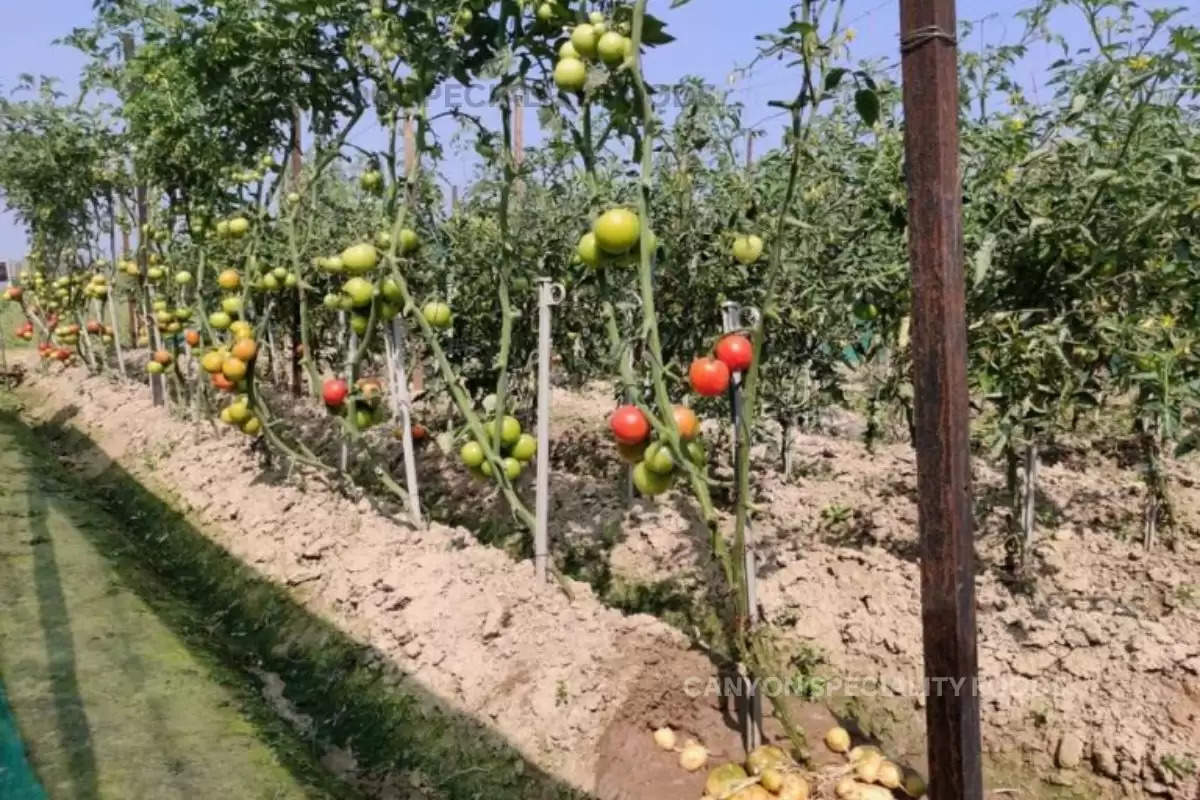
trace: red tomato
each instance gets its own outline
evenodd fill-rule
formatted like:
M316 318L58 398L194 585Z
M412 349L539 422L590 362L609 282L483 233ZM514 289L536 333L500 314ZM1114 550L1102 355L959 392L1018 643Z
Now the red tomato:
M682 440L686 442L695 438L699 432L699 421L697 415L691 409L681 405L676 405L673 410L674 419Z
M708 357L700 357L693 361L689 371L689 376L692 388L700 395L708 397L719 396L727 390L730 382L730 369L723 361Z
M427 438L428 434L428 430L422 425L418 424L414 424L411 428L411 432L412 438L416 441L421 441Z
M233 391L236 385L224 375L219 372L211 375L211 382L213 386L219 390L229 392Z
M728 367L731 372L744 372L751 366L753 359L753 346L748 338L739 334L729 334L720 339L715 348L715 356Z
M620 444L629 445L636 445L642 442L650 435L650 424L640 409L633 405L625 405L618 408L610 418L610 426L615 438Z
M326 405L331 408L338 408L342 406L349 393L349 387L346 381L339 378L325 380L323 387L323 398Z

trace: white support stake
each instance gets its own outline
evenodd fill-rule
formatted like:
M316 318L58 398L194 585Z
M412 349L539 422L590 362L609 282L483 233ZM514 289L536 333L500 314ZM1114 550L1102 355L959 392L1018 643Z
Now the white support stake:
M405 469L406 485L408 491L410 515L413 525L419 529L423 526L412 433L411 401L406 364L406 328L402 316L396 316L385 339L389 369L390 398L394 417L399 420Z
M753 681L743 674L744 702L743 708L749 711L748 718L743 719L744 746L748 752L761 745L762 727L762 699L756 693ZM744 545L745 602L751 625L757 622L756 560L750 525L748 520L744 532ZM725 334L733 333L757 323L758 311L752 308L744 308L736 302L724 302L722 306L722 327ZM733 423L733 446L736 461L743 417L742 394L742 374L738 372L732 375L730 386L730 395Z
M552 307L561 303L565 298L565 288L560 284L553 283L549 277L537 278L539 315L537 443L537 460L535 508L536 524L534 546L536 576L539 583L544 583L547 576L549 550L548 543L550 419L551 397L551 343Z

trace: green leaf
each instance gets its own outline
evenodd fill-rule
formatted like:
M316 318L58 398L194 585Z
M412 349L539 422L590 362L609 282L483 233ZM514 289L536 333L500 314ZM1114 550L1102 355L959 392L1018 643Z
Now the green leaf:
M644 45L653 46L668 44L676 39L665 31L665 23L651 15L645 14L643 22L642 41Z
M829 92L836 89L844 75L849 71L844 68L833 68L826 75L824 83L824 91Z
M993 234L988 234L976 254L974 261L974 269L972 281L972 286L977 286L981 284L991 267L994 253L997 242L997 237Z
M1094 170L1085 180L1085 183L1091 184L1110 180L1118 175L1117 170L1109 168L1102 168Z
M816 29L814 25L810 23L799 21L795 21L780 30L782 34L795 34L806 35L810 33L814 33Z
M869 89L861 89L856 91L854 99L855 107L860 117L867 126L872 126L878 121L880 113L880 102L877 94Z

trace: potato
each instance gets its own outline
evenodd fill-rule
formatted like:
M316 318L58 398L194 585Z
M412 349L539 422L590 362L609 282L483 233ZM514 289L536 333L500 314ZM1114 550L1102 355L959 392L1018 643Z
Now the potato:
M824 740L826 745L831 751L839 753L846 753L850 747L850 735L844 728L836 727L829 730L826 735Z
M858 762L868 755L873 754L877 754L882 755L878 748L872 745L860 745L851 749L848 754L848 758L851 763Z
M778 792L778 796L779 800L808 800L810 793L809 785L805 778L797 774L787 774L783 776L783 782Z
M708 751L702 746L693 741L689 740L684 746L680 752L679 761L681 767L690 772L695 772L707 765Z
M728 763L719 766L710 771L705 784L705 793L719 797L724 796L732 791L733 787L747 779L748 775L740 764Z
M656 745L661 749L669 751L674 750L676 745L676 736L674 731L668 727L664 727L654 731L653 736Z
M760 779L761 784L764 788L773 793L778 793L782 787L784 782L784 774L779 770L773 767L769 767L761 772Z
M867 755L855 765L855 773L857 778L864 783L874 783L877 781L879 770L883 763L882 757L877 753Z
M902 773L899 767L891 761L884 760L879 767L877 777L877 782L883 786L893 790L902 787Z
M789 759L787 753L780 748L772 745L763 745L751 751L746 759L746 768L750 775L760 775L767 769L786 764Z

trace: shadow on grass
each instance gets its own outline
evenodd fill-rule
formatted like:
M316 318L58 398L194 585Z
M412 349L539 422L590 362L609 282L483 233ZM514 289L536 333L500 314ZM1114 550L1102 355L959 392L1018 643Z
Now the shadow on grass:
M74 796L80 800L94 800L99 797L99 785L90 724L80 690L77 674L73 630L55 552L54 540L47 525L48 511L47 495L44 489L45 475L38 475L35 464L30 464L26 473L29 479L27 488L30 506L29 524L34 562L34 576L39 623L44 633L47 663L51 669L49 679L56 725L62 745L67 754L67 765Z
M262 671L278 674L286 687L285 695L297 711L312 717L311 739L316 757L330 745L352 750L362 774L376 778L391 772L421 776L421 796L456 798L579 798L586 797L529 763L510 743L475 719L447 707L436 696L392 665L385 654L353 641L334 626L309 613L283 590L212 542L187 519L106 456L90 438L66 424L72 413L68 409L33 429L9 410L0 410L0 416L17 428L30 451L49 445L83 463L108 464L102 474L72 487L77 497L126 522L122 530L107 535L89 528L121 577L141 593L169 627L191 645L201 646L241 672ZM47 614L62 613L61 589L56 606L51 563L42 568ZM189 613L164 616L153 593L167 591ZM69 670L55 690L62 695L61 716L71 714L73 679ZM83 778L77 798L88 798L86 774L94 769L85 751L72 766ZM153 586L149 585L142 569L154 572Z

